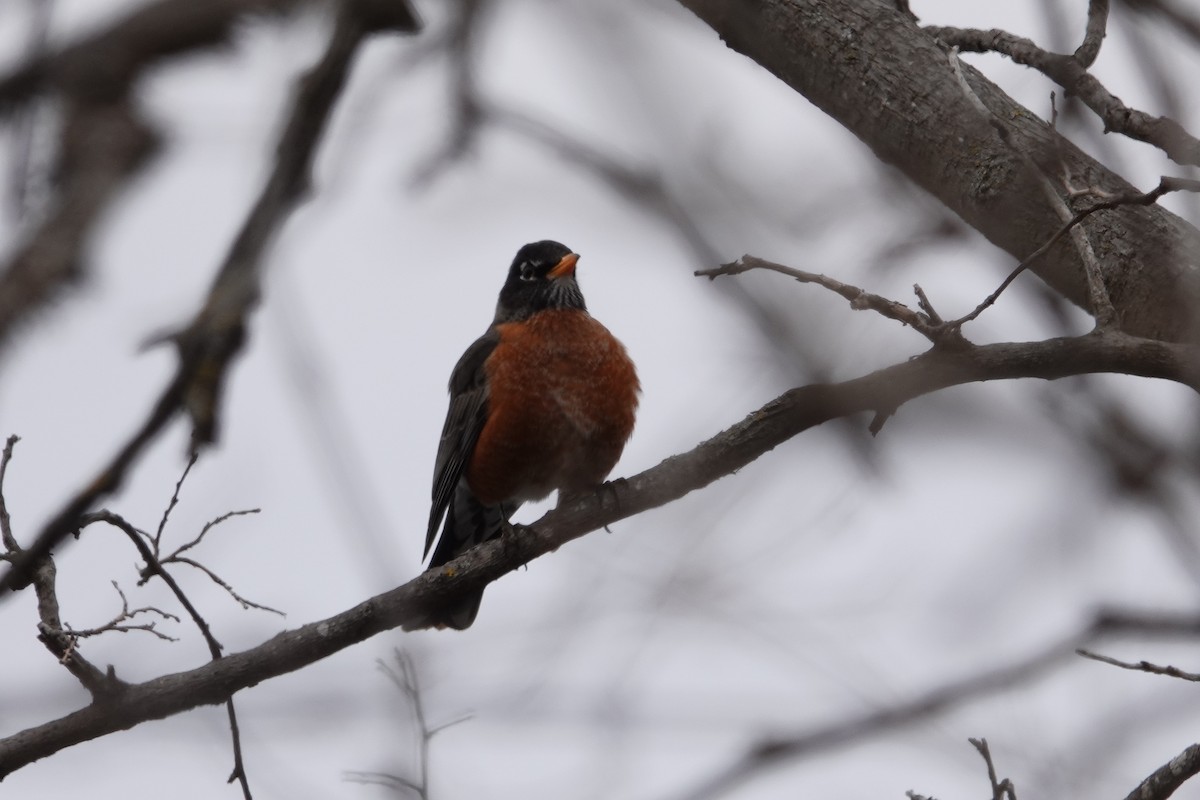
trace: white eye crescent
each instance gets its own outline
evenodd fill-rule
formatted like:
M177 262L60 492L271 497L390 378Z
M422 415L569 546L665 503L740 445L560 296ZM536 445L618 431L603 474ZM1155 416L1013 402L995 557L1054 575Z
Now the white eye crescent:
M536 266L533 262L527 261L523 261L519 268L520 278L522 281L531 282L537 280Z

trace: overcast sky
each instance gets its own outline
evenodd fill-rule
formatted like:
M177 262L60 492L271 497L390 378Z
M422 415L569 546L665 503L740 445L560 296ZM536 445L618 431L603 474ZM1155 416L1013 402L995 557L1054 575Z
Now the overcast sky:
M346 782L345 771L413 769L409 710L375 664L400 646L414 655L431 724L471 717L435 737L430 760L435 798L671 798L768 732L804 729L905 699L944 680L1016 659L1070 631L1099 603L1186 609L1200 588L1154 511L1117 501L1077 435L1092 406L1080 384L966 386L908 405L872 440L862 419L809 432L703 492L585 538L492 585L469 632L390 633L237 696L249 774L259 800L379 797L382 790ZM702 254L661 219L576 165L513 133L487 132L468 156L418 183L450 129L447 59L415 54L446 23L440 4L420 3L429 31L412 41L384 36L363 51L319 159L314 198L294 215L271 254L266 300L229 384L221 442L193 468L166 531L179 544L227 510L262 508L213 530L195 555L249 599L287 612L245 611L199 573L180 577L228 650L248 649L281 630L328 616L417 575L449 372L462 350L487 327L510 259L522 243L552 237L582 253L578 275L591 312L627 344L645 389L636 431L614 476L634 474L709 437L799 382L851 378L923 351L924 339L821 290L767 274L736 278L783 326L761 326L729 282L693 278ZM747 252L831 275L906 302L918 281L944 313L964 313L992 289L1013 263L969 231L918 249L896 250L947 213L879 164L857 140L670 2L504 0L486 26L476 65L485 94L661 179L723 261ZM139 345L192 315L264 178L292 79L319 55L328 25L317 14L243 25L231 47L170 63L141 85L139 103L166 138L164 150L107 214L89 249L86 281L26 328L0 362L0 435L21 435L4 490L17 535L26 541L143 421L172 368L172 353ZM1185 685L1084 662L905 734L773 771L735 796L982 797L987 777L966 738L984 736L1020 791L1119 797L1193 739L1197 701ZM79 745L6 778L0 796L21 798L236 797L224 710L215 706ZM0 603L0 736L47 721L87 704L87 695L37 642L32 595ZM114 579L135 605L175 606L160 585L137 586L136 555L116 531L95 527L57 552L63 617L78 629L101 624L120 610ZM134 682L206 662L204 641L186 624L160 623L178 643L129 632L86 641L83 654ZM140 462L127 486L105 505L145 529L155 527L184 466L187 430L177 423ZM923 23L1005 28L1055 46L1040 3L911 2ZM1061 333L1028 275L968 332L976 341L1024 340ZM1182 388L1116 378L1092 383L1141 409L1146 424L1166 433L1194 422L1195 402ZM1113 30L1095 72L1129 103L1161 112L1125 36ZM57 0L51 41L68 42L137 2ZM997 58L972 60L1036 113L1049 113L1049 83ZM16 64L28 38L30 3L0 1L0 65ZM1134 184L1149 189L1167 167L1146 147L1103 152ZM10 203L0 210L0 244L7 253L23 232ZM1169 662L1181 652L1158 645L1118 649L1123 656ZM1172 61L1175 39L1154 39L1180 74L1199 74L1197 59ZM1075 38L1087 3L1062 1L1063 17ZM1200 112L1191 96L1181 121L1196 131ZM0 167L11 170L11 134L6 129ZM41 108L39 132L48 136L54 109ZM518 521L536 520L546 504L520 511Z

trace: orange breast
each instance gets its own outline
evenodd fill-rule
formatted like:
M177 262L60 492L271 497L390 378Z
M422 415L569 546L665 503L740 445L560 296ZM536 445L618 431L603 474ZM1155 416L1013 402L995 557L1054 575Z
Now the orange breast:
M520 322L499 325L500 342L484 365L489 383L488 417L467 467L467 481L473 493L484 504L542 499L555 489L571 491L585 489L601 483L615 465L633 428L639 388L635 370L624 348L606 328L585 312L576 310L546 310Z

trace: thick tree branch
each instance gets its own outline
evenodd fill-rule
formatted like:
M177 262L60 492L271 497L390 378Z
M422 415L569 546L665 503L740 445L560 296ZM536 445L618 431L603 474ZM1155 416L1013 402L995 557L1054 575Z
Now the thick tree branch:
M1200 744L1192 744L1149 776L1134 790L1124 800L1166 800L1189 779L1200 773Z
M906 14L873 0L762 0L751 4L730 0L679 0L708 24L733 48L759 63L863 140L880 159L895 166L992 241L1021 261L1063 224L1019 154L1026 153L1047 164L1061 163L1077 181L1100 192L1122 196L1135 193L1130 184L1085 154L968 65L962 69L976 96L1008 126L1011 145L999 140L964 95L939 43ZM1179 341L1200 339L1195 322L1200 304L1200 232L1162 208L1121 207L1094 219L1088 228L1121 329L1143 337ZM1087 309L1090 295L1078 251L1063 240L1038 261L1032 269L1058 292Z
M811 385L791 390L689 452L669 458L648 470L554 509L531 526L474 548L446 565L335 616L282 633L256 648L230 655L193 670L126 687L114 701L95 704L63 718L0 740L0 777L66 747L152 719L162 718L197 706L225 702L234 692L305 666L381 632L399 627L410 629L428 626L432 613L460 595L491 582L570 541L602 527L672 501L731 474L799 433L833 419L867 411L893 411L905 402L945 387L979 381L1022 378L1052 379L1092 372L1118 372L1178 381L1200 391L1199 354L1194 347L1133 338L1122 334L1096 332L1082 337L1023 344L1002 344L931 351L904 362L843 383Z

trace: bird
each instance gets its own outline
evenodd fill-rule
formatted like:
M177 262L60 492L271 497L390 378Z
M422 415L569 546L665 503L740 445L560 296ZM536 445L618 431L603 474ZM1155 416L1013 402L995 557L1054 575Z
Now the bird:
M497 537L510 527L509 519L524 502L542 500L557 489L560 499L599 487L615 466L633 430L641 389L636 369L625 348L606 327L589 314L576 277L578 254L559 242L544 239L521 247L510 265L489 329L468 347L452 370L449 385L450 401L435 460L431 507L425 545L430 570L441 566L480 543ZM430 623L437 628L467 629L475 620L482 597L482 587L435 613Z

